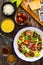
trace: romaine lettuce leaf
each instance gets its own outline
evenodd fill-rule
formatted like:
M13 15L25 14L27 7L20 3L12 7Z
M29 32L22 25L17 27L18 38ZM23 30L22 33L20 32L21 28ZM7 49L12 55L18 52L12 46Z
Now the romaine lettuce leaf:
M24 40L30 40L30 36L24 36Z
M13 3L17 1L18 0L10 0L11 3Z
M21 44L22 42L22 41L18 39L18 44Z
M19 7L20 3L21 5L22 0L10 0L11 4L12 3L16 2L16 6Z

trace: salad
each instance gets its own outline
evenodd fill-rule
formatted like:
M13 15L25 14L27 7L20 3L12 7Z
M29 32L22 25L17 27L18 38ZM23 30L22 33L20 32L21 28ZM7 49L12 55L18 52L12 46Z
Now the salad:
M39 57L40 56L40 52L42 49L42 40L39 34L38 34L34 31L27 30L23 32L22 32L19 37L17 41L18 46L18 50L27 57L30 57L28 58L33 57Z

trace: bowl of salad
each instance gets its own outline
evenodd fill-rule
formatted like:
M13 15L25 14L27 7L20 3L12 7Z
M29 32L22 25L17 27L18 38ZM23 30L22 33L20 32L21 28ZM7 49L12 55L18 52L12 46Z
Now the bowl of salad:
M42 50L43 46L43 32L41 30L34 27L27 27L25 28L24 28L19 31L18 32L15 37L14 39L14 43L13 44L14 50L18 57L23 60L25 61L32 62L39 60L41 57L42 59L43 53L43 48Z

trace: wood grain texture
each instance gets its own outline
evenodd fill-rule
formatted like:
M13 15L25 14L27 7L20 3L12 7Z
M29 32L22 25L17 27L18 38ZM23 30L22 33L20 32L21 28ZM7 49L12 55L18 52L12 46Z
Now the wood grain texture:
M35 20L43 26L43 22L41 22L37 14L30 9L30 8L25 6L24 1L26 0L23 0L22 4L21 2L21 7L27 11Z

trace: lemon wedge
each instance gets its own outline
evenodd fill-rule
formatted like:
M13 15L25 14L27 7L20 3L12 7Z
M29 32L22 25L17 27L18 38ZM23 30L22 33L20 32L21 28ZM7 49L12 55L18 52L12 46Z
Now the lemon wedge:
M2 21L1 26L2 31L6 32L4 33L9 33L13 31L15 26L15 25L12 19L4 19L6 20Z

